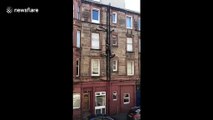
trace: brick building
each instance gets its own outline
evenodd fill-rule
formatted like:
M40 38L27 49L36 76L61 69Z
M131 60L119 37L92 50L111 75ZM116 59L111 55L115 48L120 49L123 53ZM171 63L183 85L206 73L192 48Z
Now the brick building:
M115 30L111 34L111 50L115 55L115 57L111 59L111 80L112 81L108 82L106 76L106 32L98 30L101 26L106 28L107 18L107 9L108 5L102 3L101 0L73 0L73 71L73 116L75 120L79 119L83 119L92 114L97 114L102 113L111 115L128 111L130 107L134 106L136 103L136 93L137 85L140 84L140 39L140 13L128 10L118 7L112 5L110 8L111 20L111 30Z

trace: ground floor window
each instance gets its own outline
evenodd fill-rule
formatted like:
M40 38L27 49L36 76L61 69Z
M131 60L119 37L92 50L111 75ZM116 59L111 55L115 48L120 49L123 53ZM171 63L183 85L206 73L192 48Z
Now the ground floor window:
M124 93L123 96L124 104L129 104L130 102L130 94L128 93Z
M113 96L113 101L116 101L117 99L117 92L115 91L114 90L113 94L112 98Z
M95 114L106 114L106 92L96 92L95 95Z
M73 93L73 109L77 109L80 108L80 93Z

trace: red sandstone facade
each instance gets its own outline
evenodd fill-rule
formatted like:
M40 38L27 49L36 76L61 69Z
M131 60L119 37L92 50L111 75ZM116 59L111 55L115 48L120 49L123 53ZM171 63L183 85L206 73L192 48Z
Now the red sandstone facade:
M106 81L106 58L104 55L106 49L105 47L106 33L102 31L97 31L96 28L106 25L106 20L107 6L102 4L78 0L73 0L73 5L74 9L73 16L73 91L73 119L78 120L84 120L89 114L104 113L110 115L129 111L130 107L135 106L136 102L136 89L138 84L140 84L140 52L139 48L140 42L140 31L138 27L138 21L140 18L140 14L132 11L123 10L115 7L111 7L111 15L114 11L117 15L117 19L116 23L111 22L111 28L114 29L112 36L116 36L117 41L117 45L113 45L111 49L115 56L112 61L117 60L117 67L116 71L112 71L111 78L111 82ZM92 34L96 32L99 36L99 44L98 42L99 49L92 49ZM92 76L93 70L93 65L92 60L99 60L99 76ZM100 16L99 23L92 22L92 15L93 9L98 10ZM132 19L132 28L127 30L126 23L126 17L131 15ZM131 38L132 42L132 51L128 52L127 43L128 45L127 38ZM133 61L131 64L132 75L127 75L129 74L127 64L129 64L129 61Z

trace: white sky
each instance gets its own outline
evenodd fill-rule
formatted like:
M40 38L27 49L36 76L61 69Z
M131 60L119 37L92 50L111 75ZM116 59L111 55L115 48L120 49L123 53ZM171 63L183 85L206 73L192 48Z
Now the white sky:
M135 11L140 12L140 0L125 0L125 5L126 9L129 9Z

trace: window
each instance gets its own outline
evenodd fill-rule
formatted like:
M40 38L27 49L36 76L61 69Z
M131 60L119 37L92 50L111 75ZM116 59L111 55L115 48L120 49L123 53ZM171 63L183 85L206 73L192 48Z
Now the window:
M112 17L112 21L113 23L117 23L117 13L113 12Z
M75 11L74 13L75 8L74 10L74 3L73 6L73 17L74 19L74 15Z
M112 98L113 96L113 101L116 101L117 99L117 92L115 90L112 95L113 95Z
M126 28L131 29L132 29L132 17L130 16L126 16Z
M140 30L140 22L141 22L139 17L138 22L138 30Z
M127 50L128 52L132 52L133 50L133 43L131 42L133 42L132 39L133 38L127 38Z
M134 75L134 61L128 61L127 64L127 75Z
M100 76L100 60L98 59L92 59L91 62L91 76Z
M129 104L130 102L130 95L131 94L127 93L122 94L125 96L123 96L124 102L124 104Z
M92 0L95 1L100 2L100 0Z
M114 46L118 46L117 35L112 35L112 45Z
M91 48L94 49L100 49L99 44L99 34L97 33L92 33L92 42L91 40L92 44L91 42Z
M80 108L80 93L73 93L73 109L77 109Z
M92 9L92 16L91 16L93 24L94 23L100 23L100 10L98 9Z
M77 60L76 63L76 77L79 77L79 60Z
M77 19L81 20L80 19L80 6L78 6L77 11Z
M77 46L76 44L77 48L80 48L81 36L81 32L79 31L77 31Z
M117 71L117 60L113 60L113 65L112 63L113 71Z
M139 47L139 52L141 52L141 40L139 38L139 45L138 43Z

